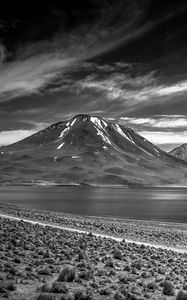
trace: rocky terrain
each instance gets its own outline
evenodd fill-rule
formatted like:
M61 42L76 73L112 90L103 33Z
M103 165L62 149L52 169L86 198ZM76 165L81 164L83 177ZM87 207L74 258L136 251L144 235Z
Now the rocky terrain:
M160 248L149 247L142 244L126 243L125 238L132 238L137 241L157 243L187 250L187 229L185 224L160 224L152 222L95 217L85 217L67 214L24 209L20 207L0 204L0 213L43 222L62 225L68 227L89 230L89 234L70 232L65 230L26 223L22 221L18 221L0 218L0 235L1 239L0 256L1 279L0 292L2 298L35 300L36 299L81 299L136 299L186 299L186 278L187 254ZM124 239L120 242L111 239L93 236L92 232L99 232L124 237Z
M112 218L95 217L83 216L68 214L60 212L55 212L45 211L33 209L31 210L17 206L7 205L0 203L0 213L4 213L10 215L16 216L16 217L39 221L46 223L61 225L65 227L73 228L78 229L119 237L136 241L168 246L169 247L173 247L179 249L187 249L187 226L184 224L178 224L148 221L143 221L131 220Z
M141 245L126 243L125 240L118 242L112 240L85 234L80 234L59 229L29 224L22 221L16 221L0 218L0 299L23 300L53 300L72 299L70 300L101 299L112 299L116 300L129 299L163 299L186 299L186 293L187 287L186 282L187 276L186 272L187 254L178 253L173 251L169 251Z
M53 124L47 128L29 137L11 145L0 147L0 165L1 169L0 184L6 185L11 184L28 184L32 185L39 184L82 184L102 186L109 185L118 185L130 187L171 185L186 185L187 171L187 163L165 152L129 128L118 124L109 122L99 117L87 115L79 115L69 120Z

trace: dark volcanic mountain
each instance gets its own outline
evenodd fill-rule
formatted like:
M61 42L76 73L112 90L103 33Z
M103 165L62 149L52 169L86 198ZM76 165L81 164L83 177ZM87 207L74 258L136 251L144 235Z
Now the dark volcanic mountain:
M0 180L1 184L12 184L21 183L36 184L49 183L54 184L83 184L106 185L147 186L172 184L185 185L187 176L187 164L163 151L136 133L131 129L124 126L108 122L101 118L87 115L78 115L68 121L57 123L31 136L16 143L6 146L0 148L0 169L1 167Z
M169 152L169 153L175 157L176 157L182 160L187 161L187 143L183 144L180 146L176 148L175 148Z

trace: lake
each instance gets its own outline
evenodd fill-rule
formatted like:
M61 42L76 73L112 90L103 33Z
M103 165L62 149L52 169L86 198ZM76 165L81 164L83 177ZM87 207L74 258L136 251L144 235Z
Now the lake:
M54 211L60 211L77 214L97 216L111 216L128 218L154 220L176 222L187 222L187 188L139 188L135 189L119 188L101 188L81 186L35 186L37 187L25 186L22 187L18 186L0 186L0 203L15 204L30 208L40 209Z

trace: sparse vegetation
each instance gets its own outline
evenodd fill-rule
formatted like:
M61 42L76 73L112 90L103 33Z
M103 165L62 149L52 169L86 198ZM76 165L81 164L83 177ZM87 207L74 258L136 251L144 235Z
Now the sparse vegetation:
M61 272L60 272L58 277L58 281L63 281L61 282L67 281L65 282L70 282L74 281L76 275L75 271L76 270L68 266L67 266L63 268Z
M75 292L74 296L74 300L92 300L93 298L86 292L81 290L76 292Z
M163 294L168 296L172 296L176 294L175 293L174 287L172 283L168 281L164 281L166 282L163 282L162 287L163 285Z
M143 300L147 299L156 300L160 299L165 300L186 300L186 254L166 250L159 248L148 247L144 245L132 243L128 243L124 240L120 242L106 238L97 237L92 234L81 234L47 226L45 227L24 222L0 218L0 299L9 299L14 300L18 299L47 300L113 300L139 299ZM99 227L109 225L103 220ZM89 225L89 221L85 217L85 224ZM38 212L39 216L43 216L43 212ZM56 220L54 216L53 223Z
M56 293L66 293L64 294L68 293L68 288L66 284L61 282L55 281L52 286L51 291L51 292Z

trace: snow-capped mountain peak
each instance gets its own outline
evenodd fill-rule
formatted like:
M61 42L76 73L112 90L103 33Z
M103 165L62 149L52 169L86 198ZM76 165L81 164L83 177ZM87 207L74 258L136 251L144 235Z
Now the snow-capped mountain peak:
M82 114L74 117L72 119L54 124L43 130L29 137L11 145L0 148L0 159L1 173L0 182L25 182L52 181L55 183L68 183L106 184L135 185L151 185L174 184L186 185L187 163L183 162L163 151L129 128L120 124L112 123L100 117Z

